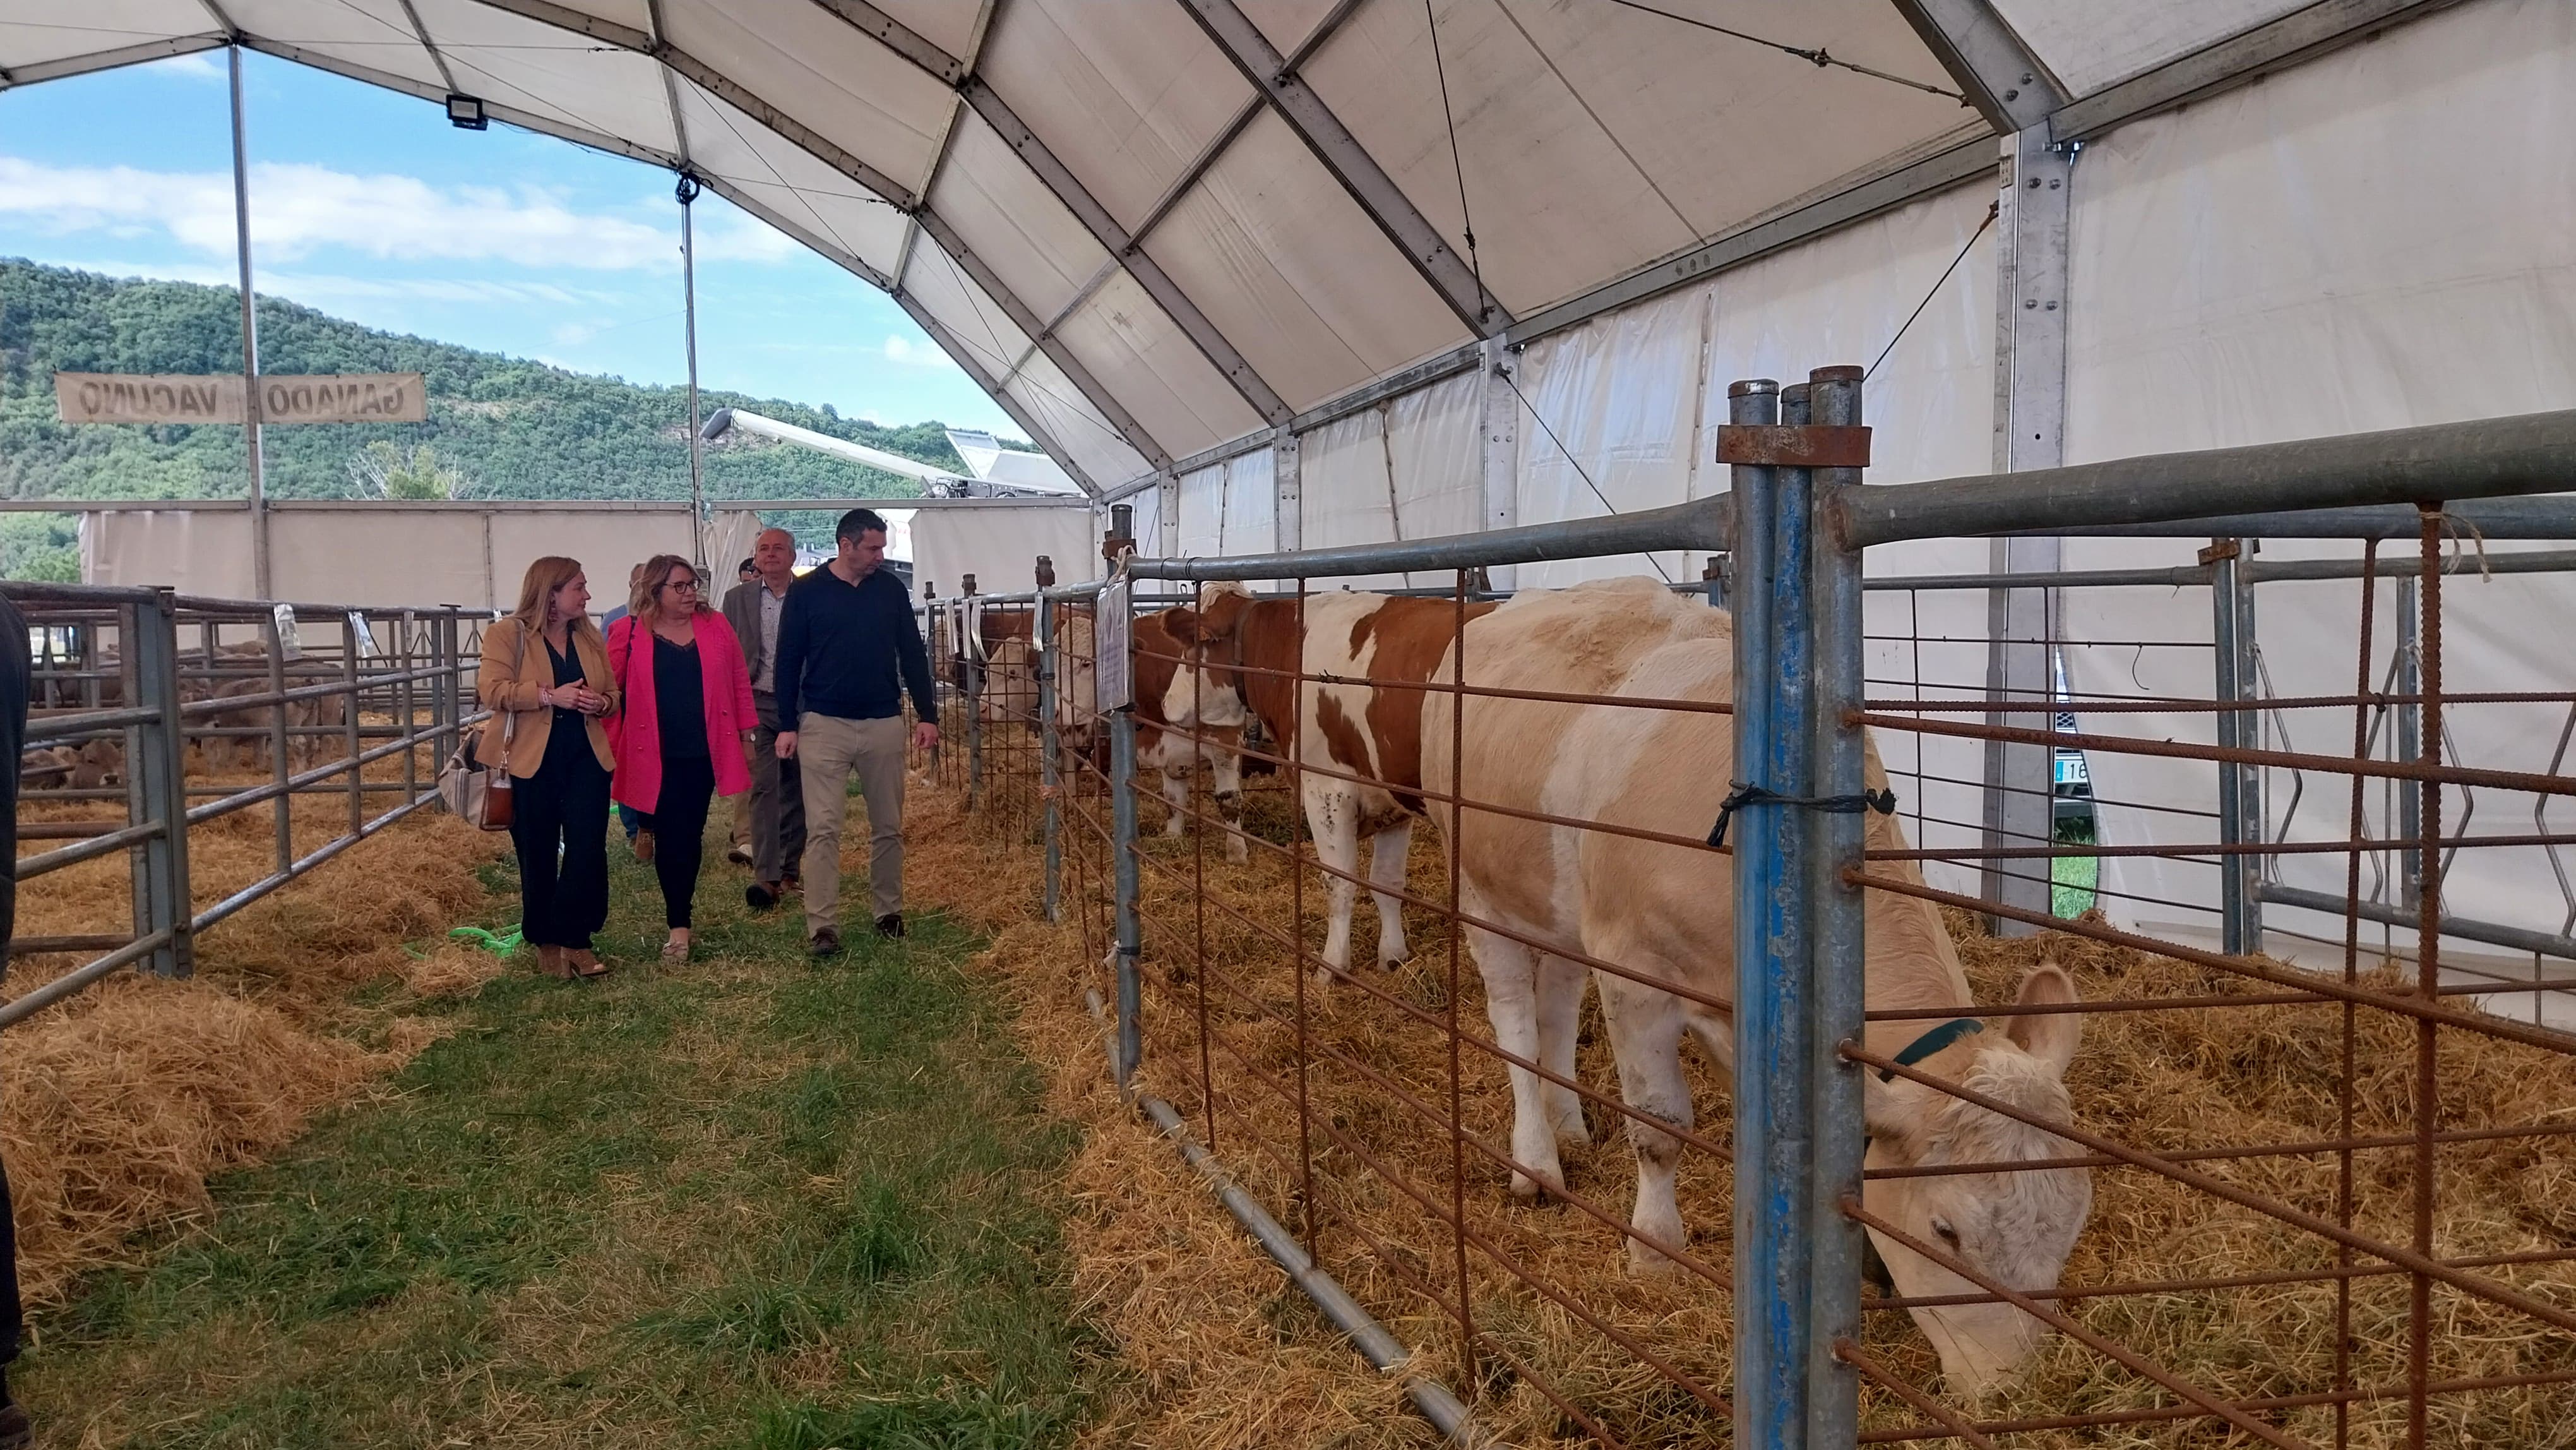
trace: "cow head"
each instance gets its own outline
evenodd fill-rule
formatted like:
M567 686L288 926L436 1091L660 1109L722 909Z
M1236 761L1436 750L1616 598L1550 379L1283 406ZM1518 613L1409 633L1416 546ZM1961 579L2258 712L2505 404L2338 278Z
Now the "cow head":
M2053 1289L2092 1205L2088 1169L2046 1168L1869 1180L1863 1194L1868 1211L1997 1281L2022 1291ZM1873 1071L1866 1075L1869 1168L2025 1162L2072 1155L2075 1145L2033 1125L1901 1078L1886 1083ZM1923 1065L1969 1090L2045 1120L2066 1121L2073 1115L2063 1076L2081 1037L2079 1019L2072 1014L2015 1015L1967 1037ZM2044 1338L2047 1326L2012 1305L1992 1304L1912 1309L1916 1324L1937 1349L1953 1392L1976 1395L2005 1381ZM1872 1229L1871 1238L1899 1294L1911 1297L1984 1293L1967 1279ZM2022 1006L2070 1005L2077 999L2071 978L2048 962L2026 974L2017 997Z
M1164 611L1154 619L1161 632L1179 647L1182 661L1165 687L1160 704L1163 719L1177 725L1195 724L1216 728L1240 727L1247 721L1239 656L1230 648L1238 639L1239 623L1252 598L1249 588L1235 581L1203 584L1196 609L1185 606Z

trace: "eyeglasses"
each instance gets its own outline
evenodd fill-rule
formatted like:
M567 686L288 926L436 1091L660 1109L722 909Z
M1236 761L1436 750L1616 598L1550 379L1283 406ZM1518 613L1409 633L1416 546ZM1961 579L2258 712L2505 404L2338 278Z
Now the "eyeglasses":
M692 594L698 593L700 588L699 583L693 581L668 581L662 587L671 591Z

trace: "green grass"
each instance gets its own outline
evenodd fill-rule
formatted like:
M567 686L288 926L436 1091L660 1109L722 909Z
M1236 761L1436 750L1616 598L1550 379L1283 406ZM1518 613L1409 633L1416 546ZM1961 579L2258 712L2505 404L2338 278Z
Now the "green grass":
M2095 906L2098 893L2100 858L2090 854L2052 857L2051 862L2052 916L2063 919L2076 917ZM2058 843L2090 848L2096 841L2090 821L2067 821L2059 824L2055 833Z
M896 947L861 929L836 963L810 966L792 910L750 918L717 847L700 891L700 962L659 966L660 906L648 872L620 856L604 952L620 969L604 982L561 984L517 970L451 1010L459 1028L395 1078L391 1097L338 1110L278 1162L219 1183L212 1219L143 1247L143 1268L96 1275L72 1305L47 1314L13 1384L38 1416L40 1444L154 1447L683 1445L779 1450L1050 1445L1068 1440L1116 1373L1108 1347L1072 1313L1053 1183L1075 1133L1041 1114L1036 1076L1012 1048L991 992L958 970L973 942L935 917ZM487 926L515 915L505 897Z

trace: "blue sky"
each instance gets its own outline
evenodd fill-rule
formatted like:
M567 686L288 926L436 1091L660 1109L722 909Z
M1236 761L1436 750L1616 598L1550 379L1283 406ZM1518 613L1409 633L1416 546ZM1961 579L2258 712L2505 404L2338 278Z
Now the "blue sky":
M677 213L670 173L498 125L480 133L451 128L438 106L251 52L244 56L256 289L373 326L649 383L686 381ZM234 257L225 58L219 51L0 92L0 254L117 274L232 284ZM884 295L708 192L696 203L701 384L838 408L843 414L897 425L931 418L1017 436L1020 430Z

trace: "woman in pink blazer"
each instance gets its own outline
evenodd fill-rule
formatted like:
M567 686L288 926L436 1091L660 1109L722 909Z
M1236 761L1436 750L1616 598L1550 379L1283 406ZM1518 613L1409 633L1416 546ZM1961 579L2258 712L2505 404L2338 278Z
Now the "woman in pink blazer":
M691 950L693 899L701 862L704 830L712 795L738 795L751 787L740 742L749 741L758 723L745 659L729 624L705 602L698 575L686 560L666 553L644 564L630 601L630 613L610 627L606 649L625 704L613 737L615 800L653 818L658 840L653 862L665 901L669 936L661 953L665 963L685 963Z

